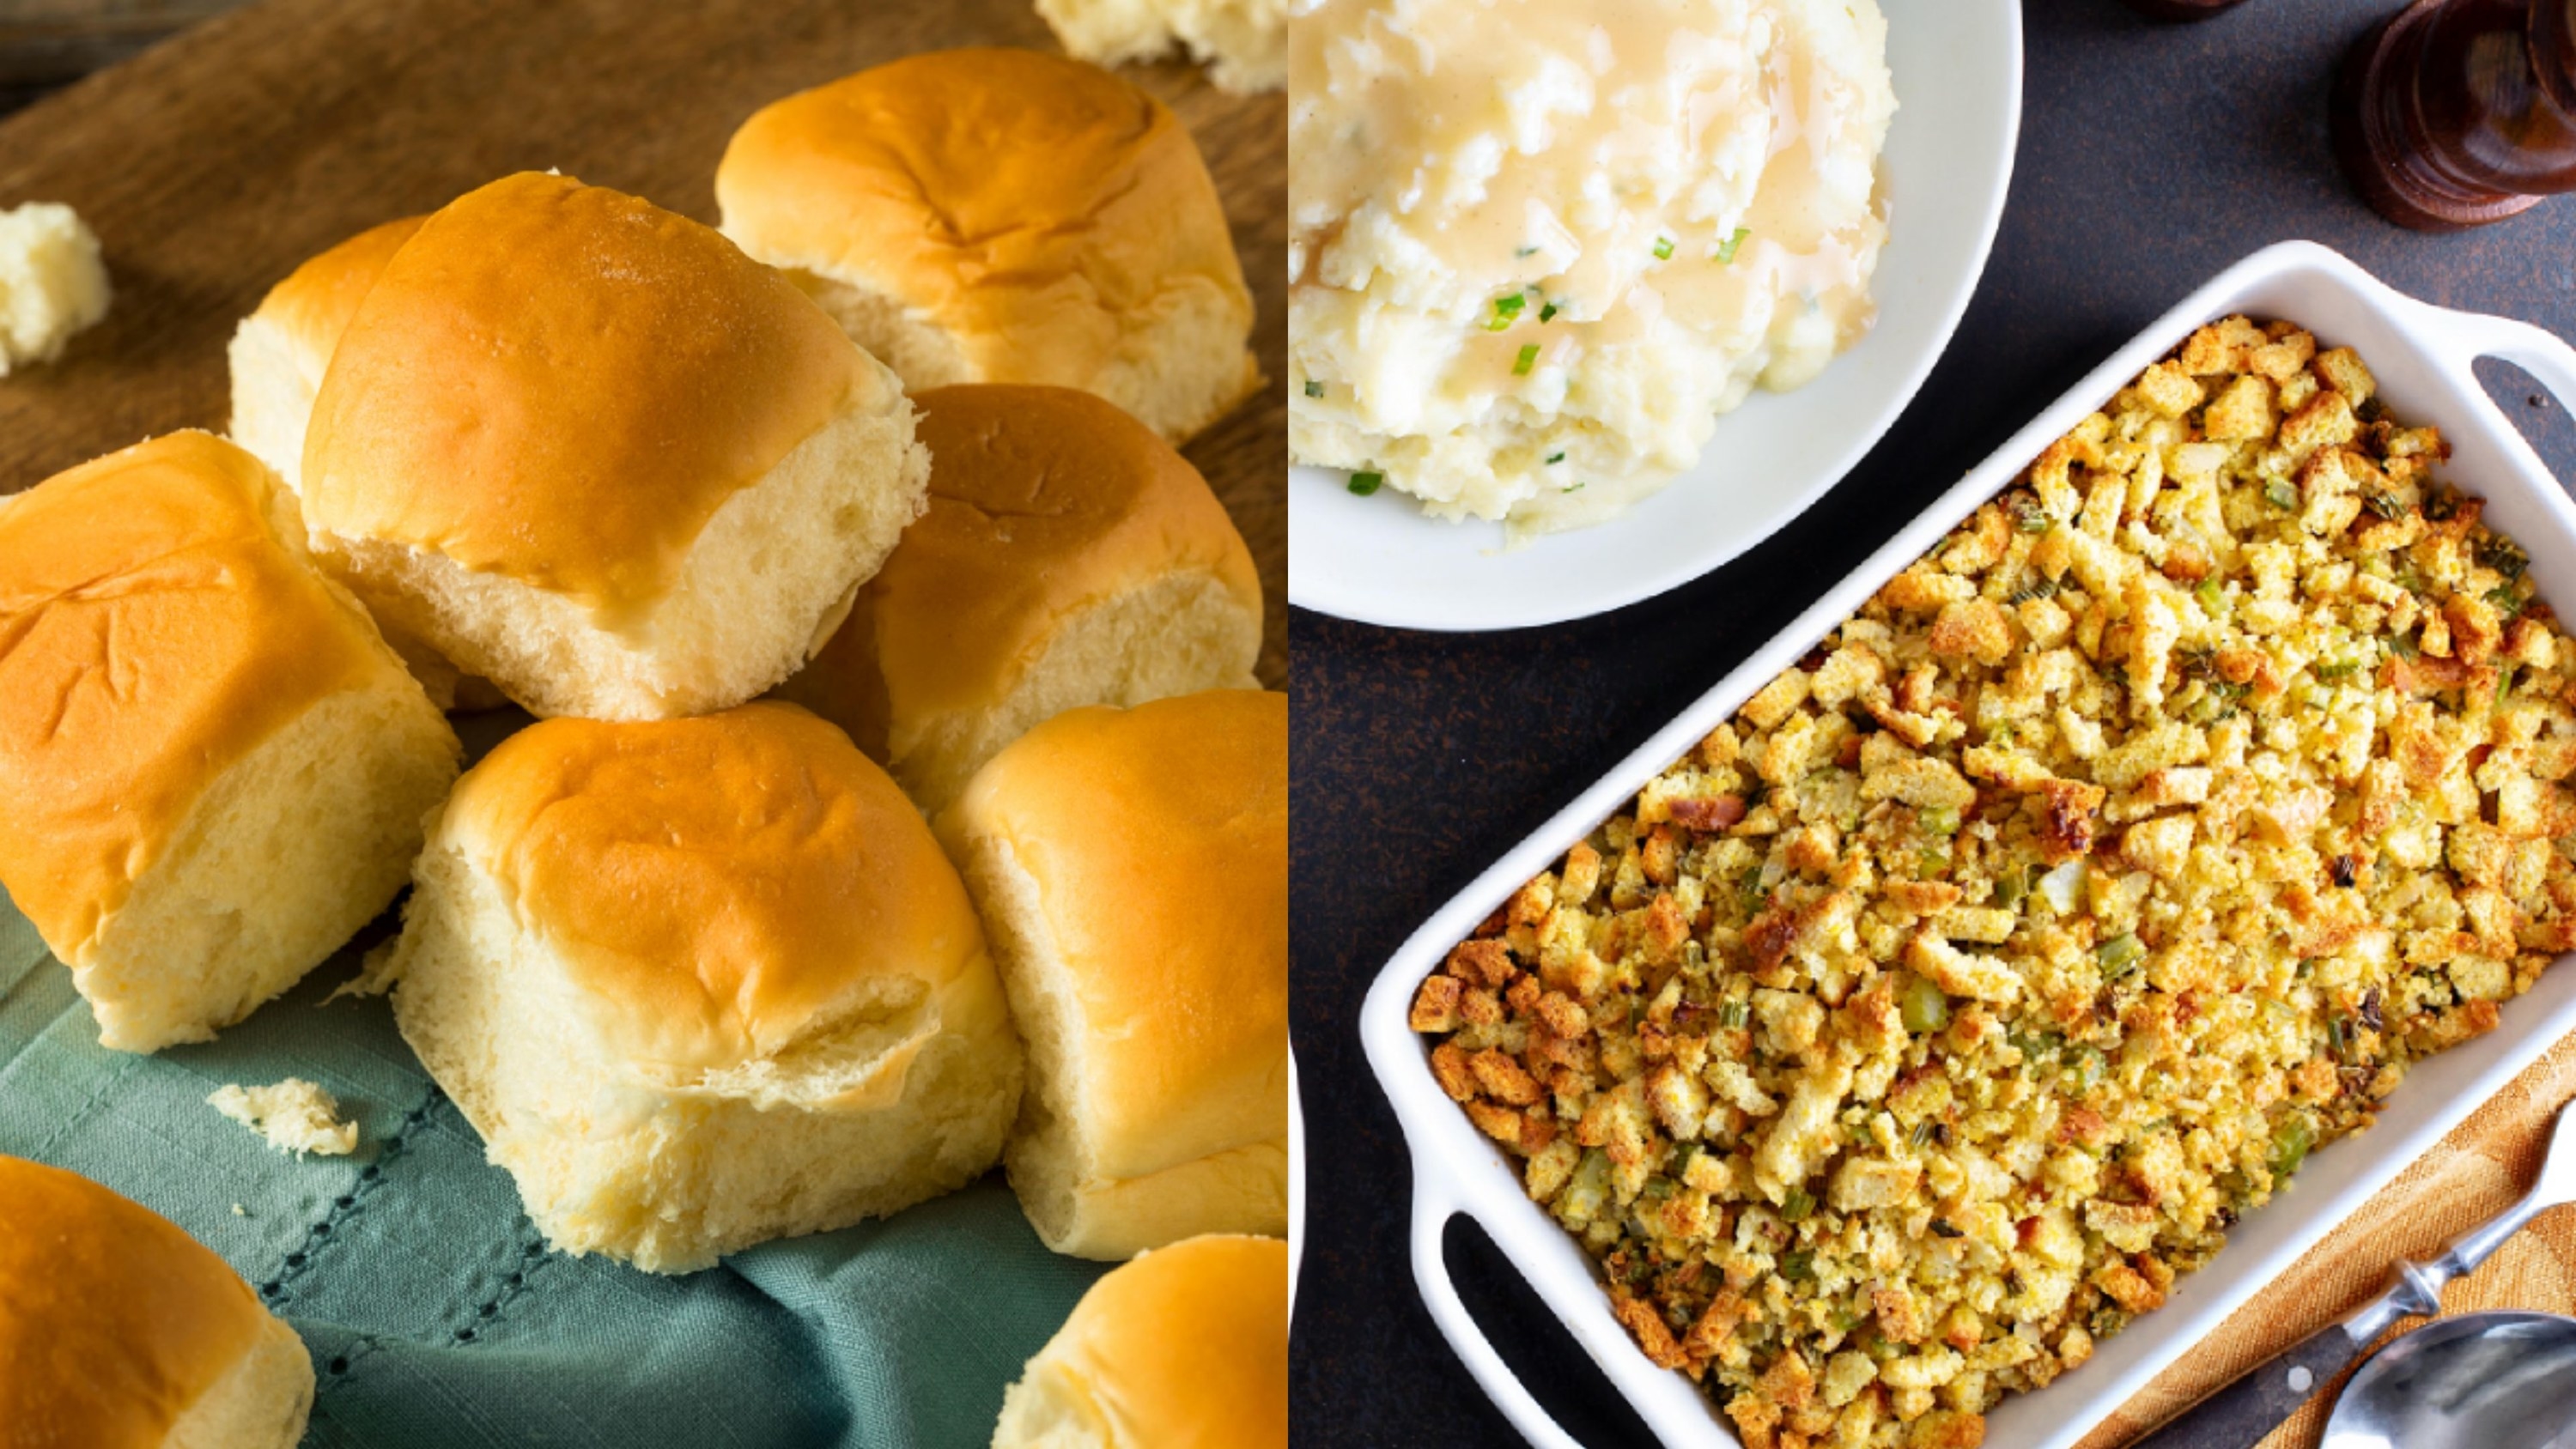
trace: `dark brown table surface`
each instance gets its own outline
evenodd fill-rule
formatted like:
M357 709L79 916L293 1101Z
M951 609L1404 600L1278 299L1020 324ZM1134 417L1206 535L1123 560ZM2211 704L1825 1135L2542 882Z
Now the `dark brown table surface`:
M1361 627L1302 612L1292 615L1294 1028L1311 1143L1310 1232L1292 1348L1292 1391L1299 1445L1511 1445L1519 1440L1458 1364L1419 1303L1405 1254L1409 1169L1401 1134L1366 1068L1356 1033L1358 1007L1372 975L1423 917L1798 613L2030 416L2198 282L2266 242L2303 236L2337 248L2404 291L2445 304L2519 317L2576 337L2576 197L2560 198L2497 228L2451 237L2424 237L2385 225L2353 199L2331 163L2324 105L2335 57L2395 0L2254 0L2221 19L2186 28L2150 28L2112 0L2031 0L2022 136L2008 210L1989 267L1947 356L1884 442L1816 508L1744 559L1668 595L1589 622L1506 634L1443 636ZM1467 1304L1544 1404L1590 1446L1652 1441L1474 1226L1451 1227L1448 1254ZM2516 369L2485 363L2487 382L2564 482L2576 482L2576 426ZM1882 0L1891 11L1932 14L1941 0Z

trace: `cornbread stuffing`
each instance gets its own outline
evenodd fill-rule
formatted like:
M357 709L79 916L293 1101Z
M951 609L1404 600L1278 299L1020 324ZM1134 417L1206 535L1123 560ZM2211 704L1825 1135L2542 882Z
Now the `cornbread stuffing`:
M2480 503L2435 480L2443 439L2386 415L2361 358L2288 325L2235 318L2205 328L2041 455L2031 468L1456 948L1411 1008L1442 1087L1521 1164L1527 1189L1598 1258L1617 1314L1652 1360L1698 1378L1754 1448L1977 1445L1999 1398L2050 1383L2219 1251L2230 1224L2279 1193L2315 1147L2366 1127L2415 1060L2495 1028L2499 1008L2576 942L2576 657L2512 542L2480 524Z

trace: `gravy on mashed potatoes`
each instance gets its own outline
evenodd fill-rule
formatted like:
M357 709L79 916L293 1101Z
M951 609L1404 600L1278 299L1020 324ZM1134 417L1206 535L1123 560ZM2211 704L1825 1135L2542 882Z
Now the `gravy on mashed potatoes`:
M1618 513L1696 462L1716 423L1757 385L1780 391L1804 384L1871 325L1870 281L1887 230L1876 167L1895 104L1885 60L1885 22L1874 0L1315 0L1291 27L1291 455L1298 462L1383 475L1435 517L1505 519L1515 537L1595 523Z

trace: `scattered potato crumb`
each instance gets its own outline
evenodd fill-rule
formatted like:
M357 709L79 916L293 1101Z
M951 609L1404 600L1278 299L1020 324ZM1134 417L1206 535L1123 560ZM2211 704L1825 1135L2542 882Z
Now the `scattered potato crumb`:
M268 1086L245 1087L230 1083L211 1094L206 1100L222 1114L258 1132L277 1150L294 1154L347 1155L356 1148L359 1133L356 1123L342 1120L337 1101L321 1087L296 1077Z
M110 287L97 238L67 205L33 202L0 212L0 378L17 366L57 360L71 336L101 321L109 307Z

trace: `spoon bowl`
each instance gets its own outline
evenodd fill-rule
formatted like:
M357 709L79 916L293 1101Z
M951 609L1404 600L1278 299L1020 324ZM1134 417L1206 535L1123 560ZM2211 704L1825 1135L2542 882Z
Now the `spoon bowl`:
M2328 1421L2320 1449L2576 1449L2576 1319L2536 1312L2484 1311L2435 1321L2394 1340L2356 1369Z

